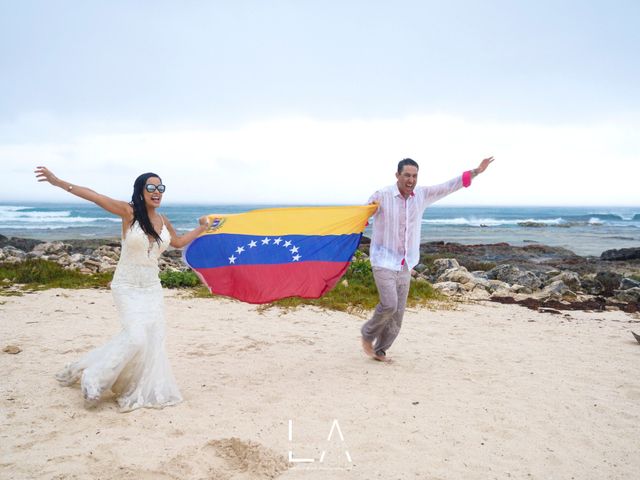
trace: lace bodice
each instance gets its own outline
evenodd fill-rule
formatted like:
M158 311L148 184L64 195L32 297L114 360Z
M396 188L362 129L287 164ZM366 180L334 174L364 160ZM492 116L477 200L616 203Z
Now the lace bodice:
M113 279L112 285L149 286L159 283L158 272L159 274L158 260L163 251L168 247L170 240L170 235L164 223L160 232L161 243L154 240L150 241L147 235L136 221L130 228L122 240L122 246L120 258Z

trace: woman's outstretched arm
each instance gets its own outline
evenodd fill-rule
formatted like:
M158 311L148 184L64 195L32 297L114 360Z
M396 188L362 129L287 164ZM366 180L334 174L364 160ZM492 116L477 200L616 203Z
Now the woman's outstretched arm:
M168 219L163 215L164 222L170 234L171 238L170 245L175 248L182 248L187 245L197 237L197 236L206 231L209 226L209 221L207 216L199 217L199 226L183 235L178 235L174 228Z
M98 193L86 187L79 186L60 179L53 174L50 170L43 166L38 166L35 171L38 182L47 182L68 192L74 195L94 203L110 213L117 215L123 218L129 218L132 214L132 208L127 202L116 200L104 195Z

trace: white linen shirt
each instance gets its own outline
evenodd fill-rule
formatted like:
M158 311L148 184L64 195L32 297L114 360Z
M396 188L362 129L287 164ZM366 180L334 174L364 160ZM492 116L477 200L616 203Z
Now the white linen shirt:
M370 259L372 266L385 268L396 271L402 270L404 265L410 270L418 264L421 233L421 222L423 213L426 207L463 187L463 176L458 176L442 184L431 186L416 186L411 196L405 200L399 190L397 184L391 185L375 192L370 198L368 203L377 203L379 207L373 217L373 230L370 249Z

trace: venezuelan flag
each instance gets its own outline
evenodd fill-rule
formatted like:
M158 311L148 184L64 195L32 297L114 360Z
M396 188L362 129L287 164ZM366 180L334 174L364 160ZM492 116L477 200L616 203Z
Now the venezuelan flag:
M369 218L376 211L377 205L364 206L276 208L255 210L239 214L209 215L210 228L187 246L184 252L185 262L196 272L213 293L232 297L250 303L265 303L287 297L318 298L332 288L346 271Z

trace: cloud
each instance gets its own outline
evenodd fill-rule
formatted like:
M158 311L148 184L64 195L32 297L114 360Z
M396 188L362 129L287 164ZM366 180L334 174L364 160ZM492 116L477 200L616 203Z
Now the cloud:
M451 204L540 205L638 205L636 182L640 141L634 134L638 126L629 122L580 125L552 125L487 123L446 115L417 115L395 119L356 119L348 121L327 121L304 117L273 118L250 122L230 129L201 127L154 130L109 131L103 125L98 133L83 132L56 142L50 139L40 142L0 142L0 154L4 183L0 198L4 201L67 201L68 194L35 183L32 176L33 166L45 164L60 177L117 198L129 198L133 181L138 174L151 170L161 175L168 188L165 200L174 203L219 203L320 204L363 203L374 190L395 181L394 173L397 162L404 157L414 158L421 165L419 182L424 185L443 182L467 169L475 167L485 156L494 155L497 160L473 187L447 198L443 203ZM45 117L39 116L40 128Z

